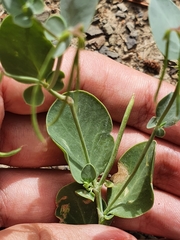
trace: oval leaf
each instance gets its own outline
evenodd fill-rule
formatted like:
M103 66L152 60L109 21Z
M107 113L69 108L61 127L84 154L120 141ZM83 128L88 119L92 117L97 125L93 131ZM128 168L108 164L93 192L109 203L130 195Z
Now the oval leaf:
M62 80L65 76L63 72L61 71L59 71L59 74L55 84L52 89L56 91L57 91L61 90L64 86L64 84ZM48 76L46 80L48 84L49 83L50 84L51 82L55 71L52 71Z
M11 16L8 16L2 23L0 29L0 57L1 63L6 72L10 74L22 76L27 76L37 78L40 70L45 59L50 50L53 46L50 41L46 40L43 27L35 20L33 20L33 25L29 28L22 28L13 23ZM44 78L52 69L54 60L52 59L47 66Z
M109 114L104 106L99 100L92 95L86 92L82 91L74 91L67 94L74 100L76 109L77 117L82 133L88 154L89 159L89 163L93 165L96 170L97 175L101 174L104 170L111 155L112 150L114 146L114 141L110 133L112 129L112 121ZM88 163L85 154L73 117L70 107L66 104L62 113L58 120L54 122L58 115L58 114L64 104L65 103L57 100L51 107L48 112L46 121L47 129L49 135L54 141L64 152L69 165L73 176L77 182L82 183L81 173L83 169Z
M60 38L64 30L68 28L67 27L65 20L61 17L63 16L52 16L46 21L45 26L45 27L58 38ZM70 43L71 38L69 35L69 38L68 38L62 42L61 43L57 48L54 54L54 57L58 57L61 56L68 47ZM45 34L48 40L49 39L51 41L57 42L57 39L50 34L46 31L45 30Z
M93 224L98 223L98 218L96 206L96 202L92 202L91 200L87 199L84 198L76 194L76 191L83 187L81 185L77 183L72 183L62 188L58 193L56 198L56 202L57 208L55 214L58 219L59 217L60 223L77 224Z
M179 104L176 103L179 101L180 101L180 96L178 95L177 95L175 100L173 104L166 115L163 120L163 122L162 126L160 126L161 130L158 131L160 131L159 133L162 137L163 135L162 128L161 127L166 128L171 126L177 123L180 119L180 109L177 109L178 106L179 108ZM161 100L158 104L156 108L156 117L152 117L148 123L147 126L147 128L152 128L156 126L160 117L161 117L163 113L170 101L173 95L173 93L170 93L162 99Z
M66 28L66 24L62 17L58 16L53 16L51 17L45 22L45 26L49 31L55 35L55 36L60 37L62 33ZM47 39L51 41L55 39L51 34L46 31L45 30L45 35Z
M165 48L166 42L167 41L163 40L165 34L167 30L173 29L179 27L180 19L180 11L176 5L170 0L152 0L150 1L149 10L149 19L152 32L156 43L160 51L165 55ZM170 41L170 45L169 54L168 58L174 60L179 58L180 48L178 35L174 32L171 33Z
M91 164L87 164L82 170L81 175L81 179L82 177L83 181L89 183L93 181L96 177L96 172L94 168Z
M78 189L77 191L76 189L76 194L77 194L82 197L88 199L92 201L94 201L95 197L95 195L92 191L88 191L84 189Z
M43 103L44 99L44 95L42 91L41 86L31 86L27 88L24 92L23 96L26 103L30 105L40 106Z
M92 1L86 0L61 0L61 13L64 19L66 20L68 27L73 27L77 25L78 24L83 24L84 30L87 30L90 25L91 22L95 12L96 7L98 3L98 0L90 0Z
M176 99L163 120L163 123L164 121L163 127L168 127L173 125L179 121L180 119L180 109L177 109L177 101L179 101L180 99L180 95L177 95ZM158 104L156 110L156 117L159 119L166 108L172 97L173 93L170 93L161 100ZM178 111L178 115L177 113Z
M133 218L142 215L152 207L154 199L152 182L152 178L154 166L154 162L155 142L152 143L148 151L139 167L137 169L134 174L134 170L135 169L139 159L146 145L146 141L142 143L138 144L133 147L126 152L119 161L120 165L118 169L118 173L114 177L113 182L114 180L114 185L110 188L108 188L108 205L110 209L107 215L114 215L119 217L128 218ZM133 177L122 193L121 194L121 190L124 185L131 174L135 175ZM119 194L121 195L118 198L117 195Z
M9 13L14 17L19 16L17 15L24 14L24 16L27 12L27 17L29 17L28 13L28 9L31 9L32 14L39 14L43 12L44 8L44 5L43 0L35 0L31 1L23 0L15 0L17 1L11 0L2 0L2 3L4 7L7 11Z
M28 7L26 11L21 13L22 14L17 15L14 17L13 18L14 23L21 27L26 28L28 28L32 26L33 22L32 20L33 14L32 10L29 8Z

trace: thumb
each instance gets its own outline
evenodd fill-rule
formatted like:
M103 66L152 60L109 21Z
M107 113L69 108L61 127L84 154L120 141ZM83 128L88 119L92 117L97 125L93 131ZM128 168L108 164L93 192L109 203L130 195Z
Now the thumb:
M102 225L76 225L56 224L58 223L52 224L40 224L25 224L15 225L4 230L0 231L0 239L5 240L43 240L47 239L52 240L76 240L80 239L93 240L135 240L135 238L129 234L123 231L116 228Z

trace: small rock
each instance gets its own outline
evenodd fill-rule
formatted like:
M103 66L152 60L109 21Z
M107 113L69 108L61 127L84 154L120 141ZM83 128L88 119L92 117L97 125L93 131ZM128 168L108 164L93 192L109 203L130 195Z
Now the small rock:
M107 56L113 59L117 59L119 56L119 54L115 52L113 52L109 50L109 51L106 52Z
M134 30L134 23L132 22L127 22L126 25L127 28L130 32Z
M92 45L95 46L96 49L100 49L105 43L106 39L105 41L105 36L102 35L102 36L97 37L92 39L88 41L88 44L92 46Z
M127 8L124 3L121 3L116 6L123 12L126 12L127 10Z
M126 14L123 12L119 10L120 11L116 11L118 12L114 15L117 17L119 17L125 19L126 18Z
M110 24L108 23L106 23L103 27L104 30L107 35L111 35L113 32L113 30Z
M144 12L143 16L143 20L146 21L148 20L148 11L147 11L145 12Z
M138 30L133 30L132 32L131 30L130 37L135 38L139 37L138 36Z
M108 50L110 49L106 46L102 46L100 50L99 49L99 53L100 53L104 55L106 55Z
M119 0L113 0L113 4L118 4L119 2Z
M100 17L94 17L92 23L92 25L97 25L98 24L100 19L98 18Z
M115 46L117 42L117 35L113 34L112 34L109 39L109 44L113 46Z
M87 31L86 34L90 35L91 37L96 36L104 33L103 32L98 26L91 25Z
M123 60L127 60L131 58L133 55L133 53L130 53L123 55L121 59Z
M37 15L37 19L42 22L44 22L49 18L50 14L50 12L46 11L45 11L42 13Z
M126 40L127 49L129 50L133 48L137 45L137 42L135 38L132 38L128 36Z

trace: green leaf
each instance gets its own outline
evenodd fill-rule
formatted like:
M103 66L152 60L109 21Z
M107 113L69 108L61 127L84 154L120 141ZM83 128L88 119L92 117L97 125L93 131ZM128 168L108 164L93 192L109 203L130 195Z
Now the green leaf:
M114 141L110 133L112 129L112 121L109 114L103 104L96 98L92 95L86 92L82 91L74 91L67 94L74 100L75 104L78 121L80 125L81 130L88 154L89 159L89 163L96 169L97 176L103 172L108 162L112 152L114 145ZM85 154L73 117L70 107L67 103L61 115L55 123L54 122L64 102L59 101L57 100L51 107L48 112L46 122L48 132L50 136L53 140L64 152L69 165L73 176L77 182L82 183L81 173L83 169L88 163Z
M96 172L92 164L87 164L82 170L81 174L81 178L82 178L84 182L88 182L89 183L93 181L96 177Z
M39 14L43 11L44 7L44 5L43 0L33 0L29 1L25 0L15 0L17 1L11 0L2 0L2 3L4 7L11 15L16 16L20 14L25 11L27 7L31 8L34 14Z
M59 75L57 79L56 83L53 87L52 89L56 91L57 91L61 90L64 86L64 84L62 80L65 76L63 72L61 71L59 71ZM51 82L55 71L51 71L46 80L48 84L49 83L50 85L50 81Z
M35 14L39 14L43 12L44 8L44 4L42 0L26 1L28 0L19 0L13 1L15 0L3 0L2 2L5 9L12 15L14 23L20 26L25 28L27 27L31 27L33 23L32 18L34 13Z
M62 17L58 16L54 16L50 17L45 23L45 26L48 31L49 31L48 33L47 31L45 31L45 35L47 39L51 41L56 39L55 38L54 36L56 36L58 38L60 37L63 31L67 28L66 23ZM53 34L52 36L50 33L49 33L50 31Z
M68 185L62 188L58 193L56 198L56 202L57 208L55 214L58 219L59 217L60 223L77 224L93 224L98 223L98 219L96 207L96 203L82 197L76 194L76 191L81 188L83 186L75 182Z
M152 32L156 43L161 52L165 55L165 47L166 41L164 40L163 39L166 32L171 29L177 28L179 27L180 19L180 11L176 5L170 0L152 0L150 1L149 10L149 19ZM170 59L174 59L174 60L179 58L180 48L179 39L176 33L172 31L170 39L170 46L168 58Z
M0 34L0 57L1 63L7 73L15 75L32 77L37 78L40 70L48 53L53 46L50 41L46 40L44 35L44 31L41 25L35 20L33 20L33 25L29 28L22 28L14 24L10 15L1 23ZM47 66L45 76L50 72L53 66L53 60L52 58Z
M77 194L82 197L88 199L92 201L94 201L95 197L95 195L92 191L88 191L84 189L78 189L77 191L76 189L76 194Z
M18 15L13 18L14 23L21 27L26 28L28 28L32 26L32 19L33 13L31 9L29 8L27 8L25 12L22 12L22 13Z
M157 123L157 118L153 116L149 121L150 122L148 122L146 127L148 128L146 129L150 129L156 127Z
M107 215L114 215L119 217L128 218L133 218L142 215L152 207L154 199L152 182L152 178L154 166L154 162L155 142L152 143L148 151L139 167L134 171L141 155L146 145L146 141L142 143L138 144L133 147L126 152L119 161L118 167L118 171L113 177L114 185L112 188L108 188L108 206L109 210ZM121 192L122 188L128 179L130 175L132 178L131 180L122 193Z
M67 25L65 21L62 17L63 16L52 16L46 21L45 25L46 29L50 32L45 31L45 35L47 39L54 42L56 46L57 39L58 39L62 36L63 32L67 29ZM57 48L55 53L54 56L55 57L61 56L70 44L71 37L70 39L70 37L65 40L61 42L61 43ZM51 32L52 34L48 33ZM56 39L55 37L56 35Z
M32 10L34 14L41 14L44 10L44 5L45 7L44 2L43 0L34 0L32 1L28 1L28 5Z
M22 9L24 8L27 1L28 0L19 0L13 1L15 0L2 0L2 3L4 7L7 11L7 12L13 16L16 16L22 13Z
M31 86L27 88L24 92L23 96L26 103L30 105L40 106L43 103L44 99L44 95L42 91L41 86L35 85L36 86Z
M161 138L165 136L165 130L163 128L159 128L158 130L157 128L156 135L157 137L161 137Z
M66 20L68 27L73 27L79 24L83 24L84 28L84 30L87 30L90 25L95 12L96 7L98 3L98 0L90 0L92 1L86 0L61 0L61 11L62 17Z
M180 97L178 94L176 98L176 99L163 120L163 124L159 127L165 127L163 128L169 127L177 123L180 119L180 110L179 108L177 112L177 101L180 101ZM156 117L151 118L147 125L147 128L152 128L156 126L160 117L162 116L162 114L166 108L171 99L173 95L173 93L170 93L161 100L158 104L156 108ZM178 115L177 113L178 111Z

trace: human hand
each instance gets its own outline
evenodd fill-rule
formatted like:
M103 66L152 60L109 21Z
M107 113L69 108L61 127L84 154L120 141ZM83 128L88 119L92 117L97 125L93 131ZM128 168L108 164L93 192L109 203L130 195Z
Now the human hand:
M0 177L1 182L0 207L0 226L9 228L0 232L0 237L8 239L27 239L31 235L33 240L39 235L43 240L43 235L49 235L49 239L78 239L82 236L87 239L125 239L130 236L122 231L111 227L92 225L80 226L62 225L50 222L57 222L54 216L55 205L54 202L57 191L63 186L72 180L70 174L64 171L59 173L57 170L23 169L21 168L37 168L43 166L48 166L66 164L63 156L59 149L55 146L47 135L45 128L45 116L42 112L47 111L48 106L52 103L53 98L47 94L45 104L39 108L39 122L43 133L47 141L47 146L39 142L32 129L29 116L30 110L28 106L22 102L22 93L24 86L10 79L4 79L1 85L1 92L2 98L0 102L0 123L2 121L0 146L2 151L9 151L23 145L22 151L18 154L10 158L0 159L1 163L19 167L22 169L1 169ZM150 117L154 114L155 106L153 102L153 98L157 85L157 80L119 64L101 55L89 52L82 52L81 57L81 88L94 94L105 104L116 124L113 131L113 135L115 136L124 111L131 96L135 92L135 104L130 118L129 125L123 138L123 141L118 154L120 155L137 142L141 142L148 138L149 131L145 127ZM179 229L180 218L177 210L180 206L179 195L180 166L179 159L180 155L178 139L180 132L177 125L168 130L165 138L166 140L158 140L154 177L155 193L155 203L152 209L144 215L135 219L125 219L115 218L113 225L119 228L129 230L140 231L151 234L158 235L174 239L179 239L180 234ZM68 71L70 68L70 59L72 59L73 50L69 50L63 63L63 69L66 74L68 80ZM173 90L173 86L164 83L158 98L161 98L169 92ZM7 112L3 121L3 100L4 102L4 108ZM21 223L32 223L25 226Z

